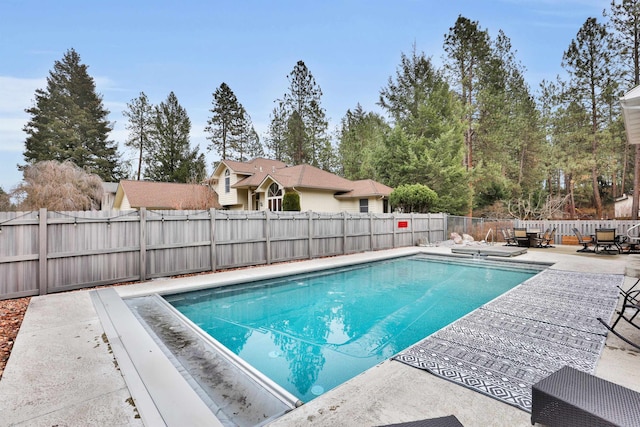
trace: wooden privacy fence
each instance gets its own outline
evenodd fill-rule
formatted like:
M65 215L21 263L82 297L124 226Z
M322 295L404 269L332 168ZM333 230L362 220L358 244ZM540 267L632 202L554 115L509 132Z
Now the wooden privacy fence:
M418 241L433 242L446 240L446 214L374 214L205 210L201 211L158 211L154 210L53 212L42 209L36 212L0 212L0 299L39 295L94 286L230 268L345 254L415 245Z

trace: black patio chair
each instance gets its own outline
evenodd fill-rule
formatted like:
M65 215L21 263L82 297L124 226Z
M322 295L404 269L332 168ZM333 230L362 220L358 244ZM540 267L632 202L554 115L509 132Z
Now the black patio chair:
M576 228L573 228L573 232L575 235L577 239L579 244L583 245L583 248L578 250L577 252L594 252L595 250L596 249L591 250L590 251L589 246L594 246L595 244L594 239L590 236L587 237L582 235L580 231Z
M518 245L519 246L529 247L530 243L529 236L528 237L526 228L514 228L513 230L514 234L514 238L515 238Z
M407 422L386 425L380 427L463 427L459 420L453 415L448 416Z
M640 344L633 342L615 330L616 326L620 320L624 320L637 329L640 330L640 325L634 321L640 312L640 290L635 290L633 289L638 282L636 282L629 291L620 290L624 298L624 299L621 309L617 311L618 316L610 327L602 318L597 318L607 329L619 338L640 351Z

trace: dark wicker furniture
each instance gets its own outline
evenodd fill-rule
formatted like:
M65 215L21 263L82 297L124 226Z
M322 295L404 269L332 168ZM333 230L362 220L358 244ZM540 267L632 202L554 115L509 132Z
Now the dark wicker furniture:
M579 427L600 426L640 426L640 393L572 368L566 366L532 386L532 401L531 424L539 423L549 426L574 426Z
M454 415L444 417L428 419L421 420L402 423L392 424L382 427L464 427Z

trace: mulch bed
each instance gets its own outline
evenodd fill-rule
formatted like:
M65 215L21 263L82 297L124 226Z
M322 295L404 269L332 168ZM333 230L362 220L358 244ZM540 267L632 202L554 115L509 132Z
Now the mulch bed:
M0 378L1 378L10 355L14 342L19 330L31 298L26 296L25 298L5 300L0 300Z

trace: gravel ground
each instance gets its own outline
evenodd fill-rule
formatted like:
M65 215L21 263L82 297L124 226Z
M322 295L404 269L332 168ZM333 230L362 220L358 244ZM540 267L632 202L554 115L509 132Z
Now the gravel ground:
M10 355L14 342L19 330L30 300L30 297L5 300L0 300L0 380Z

